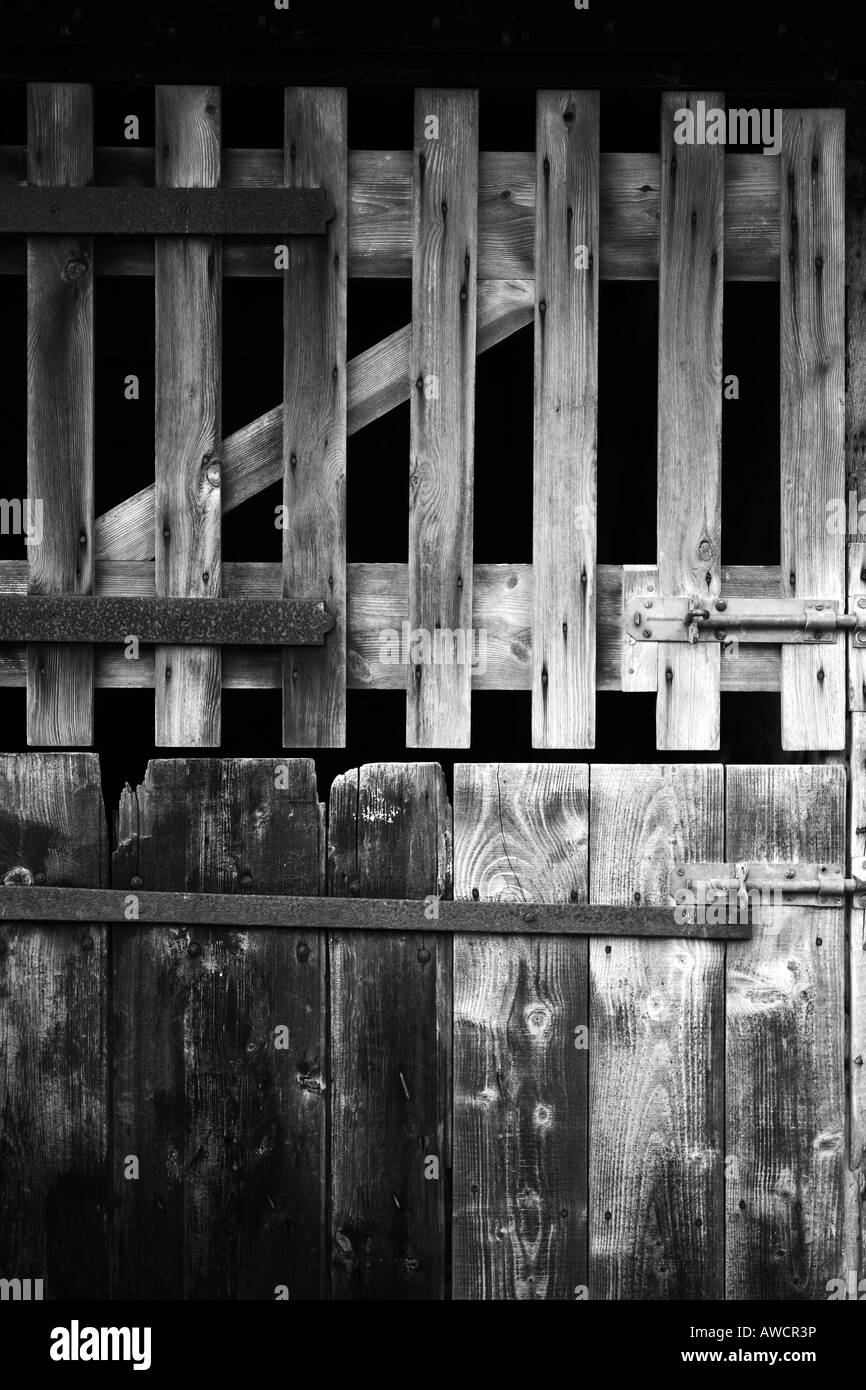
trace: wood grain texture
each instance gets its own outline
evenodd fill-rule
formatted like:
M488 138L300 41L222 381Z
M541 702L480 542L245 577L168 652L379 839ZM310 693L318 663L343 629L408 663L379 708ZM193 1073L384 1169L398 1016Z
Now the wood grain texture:
M674 140L675 112L704 100L708 109L725 106L721 93L666 93L662 98L659 275L658 440L658 578L660 594L716 599L720 592L722 361L722 304L724 248L724 155L722 145L677 145ZM719 748L720 654L713 645L659 644L656 742L659 750Z
M471 654L476 650L472 590L478 178L478 93L421 89L415 92L414 189L410 427L409 559L409 619L411 631L421 633L420 659L413 655L404 673L407 685L406 747L469 747L471 717Z
M847 124L846 180L851 190L846 198L845 267L848 290L846 296L846 397L845 418L846 514L852 491L857 505L857 520L853 528L847 520L847 588L849 611L853 611L859 599L866 599L866 523L859 512L859 503L866 498L866 199L865 194L864 129ZM848 642L848 710L866 712L866 648L856 645L851 633Z
M42 236L27 238L27 483L30 506L41 510L41 540L27 549L30 561L29 592L36 594L93 592L94 475L94 398L93 245L91 237ZM93 741L93 648L86 645L32 644L27 655L27 742L32 745L89 746ZM27 179L33 185L78 186L93 182L93 94L89 85L30 83L27 90L28 122Z
M597 92L539 92L536 107L536 280L534 389L533 542L534 605L533 626L532 740L534 748L592 748L595 741L596 601L596 481L598 393L597 370L598 333L599 99Z
M426 1300L445 1297L450 1169L451 940L436 935L433 915L430 936L342 933L330 936L331 1078L332 1113L330 1149L331 1294L335 1300ZM336 779L331 790L329 829L329 882L331 896L451 896L451 817L442 769L436 764L370 764ZM429 1159L438 1159L438 1177L425 1177ZM432 911L431 902L418 901L419 916Z
M113 929L114 1096L115 1290L117 1297L273 1300L276 1284L288 1285L290 1299L319 1299L323 1292L326 1068L324 947L322 933L271 929L157 928L131 923ZM151 761L144 783L121 797L113 885L125 889L317 894L319 879L319 813L314 766L307 760L176 760ZM123 1157L135 1153L140 1159L140 1179L133 1183L122 1176ZM287 1027L287 1046L277 1046L276 1028Z
M221 434L221 239L205 237L161 237L156 239L155 284L155 392L156 426L155 546L157 595L205 598L221 593L221 496L218 445ZM221 653L218 647L159 647L156 653L156 744L171 747L219 745L221 734ZM169 187L216 187L220 181L220 93L211 87L163 87L156 87L157 185Z
M850 1131L849 1164L862 1175L866 1164L866 909L866 894L859 894L851 900L849 935L849 956L850 1040ZM849 738L849 806L848 837L852 872L862 875L866 853L866 715L858 711L851 714Z
M412 156L409 150L354 150L349 152L348 249L350 278L410 278L412 266ZM659 167L657 154L603 151L600 163L600 238L598 273L602 280L655 280L659 274ZM535 157L531 151L481 151L479 155L478 255L480 279L530 278L534 277ZM725 238L725 276L728 280L779 281L779 183L776 162L759 154L731 152L725 154L726 215ZM273 185L283 182L283 150L226 148L223 158L223 185L229 187ZM98 184L148 185L153 183L153 151L144 146L96 147L96 180ZM153 241L129 238L102 251L96 270L99 275L147 275L153 273ZM223 271L227 276L278 277L270 245L234 243L226 248ZM6 159L6 178L24 179L24 148L0 145L0 161ZM0 274L20 273L24 268L19 248L13 240L0 244Z
M532 569L530 565L476 565L473 570L474 627L487 630L487 664L473 671L473 690L529 690L531 686ZM403 622L408 623L408 572L406 564L353 562L348 565L348 685L350 689L401 690L405 687L404 667L382 660L382 629L400 632ZM622 689L622 566L598 565L597 690L609 691ZM737 658L722 658L721 689L732 691L778 691L780 687L780 646L740 646ZM280 689L282 678L279 649L227 648L223 655L223 688ZM143 647L138 663L125 660L121 651L97 648L95 674L97 687L124 688L153 687L153 654ZM226 595L277 598L283 589L280 564L251 562L223 565L223 591ZM97 594L151 596L155 592L153 563L97 562L96 589ZM723 593L766 598L780 592L778 566L738 566L728 568ZM0 648L0 688L22 686L26 678L24 648L6 644ZM24 593L27 580L27 563L0 561L0 592Z
M714 942L599 940L590 941L590 1299L711 1300L721 1297L724 1283L723 1148L724 1099L724 945ZM723 768L682 764L669 766L597 766L592 769L590 797L590 900L602 902L667 902L670 873L676 860L714 858L723 845Z
M454 1018L453 1297L464 1300L541 1299L570 1301L587 1281L587 1112L588 1051L579 1031L588 1024L588 941L549 936L471 937L464 934L454 940ZM525 902L580 902L587 898L588 770L583 764L463 765L455 766L455 898Z
M845 929L843 909L790 907L774 915L773 927L756 926L752 941L732 943L727 948L726 1186L726 1289L728 1298L804 1300L826 1299L828 1280L845 1277L843 1215L848 1183L845 1143ZM727 774L727 857L732 859L845 863L845 773L841 767L802 767L729 767Z
M43 1279L45 1299L107 1299L109 1292L108 1224L110 1208L106 1169L108 1153L107 929L86 924L38 926L3 922L0 926L0 1107L4 1119L0 1131L0 1270L4 1277ZM0 757L0 883L13 869L28 870L35 883L103 888L107 879L106 831L97 756L88 754L11 754Z
M781 520L781 568L786 596L844 599L845 567L844 538L826 525L831 499L846 498L844 447L845 256L844 235L845 116L843 110L784 111L780 162L781 200L780 320ZM841 646L830 649L782 650L782 749L824 750L845 748L846 658Z
M411 327L406 325L347 363L347 433L351 435L410 398L409 378ZM282 478L282 407L276 406L223 440L216 449L223 465L222 508L226 513ZM96 559L132 560L154 558L154 487L146 487L96 518ZM477 352L484 352L532 321L533 287L524 281L489 281L479 286Z
M325 237L290 237L287 244L288 266L284 280L284 378L282 440L284 594L323 601L336 622L321 650L286 648L283 654L283 744L292 748L345 745L346 651L346 447L347 203L347 97L343 88L287 89L285 96L285 182L288 187L324 187L336 207Z

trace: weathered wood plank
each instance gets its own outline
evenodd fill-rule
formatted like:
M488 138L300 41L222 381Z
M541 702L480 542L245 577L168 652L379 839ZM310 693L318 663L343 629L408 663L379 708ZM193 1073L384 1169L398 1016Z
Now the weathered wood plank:
M844 217L845 119L843 110L784 111L780 162L781 198L780 318L781 520L781 567L785 595L845 599L844 536L833 534L827 523L830 500L845 498L844 429L845 274ZM840 749L845 747L846 672L843 649L787 648L782 653L782 748L808 750Z
M412 262L412 157L409 151L356 150L349 153L348 266L352 278L410 278ZM658 277L659 237L659 156L650 153L602 152L600 166L600 237L598 272L600 280L652 280ZM531 278L534 273L535 164L533 152L479 152L479 278ZM776 164L760 154L725 153L726 216L725 237L725 275L728 280L778 281L779 277L779 185ZM223 154L223 185L231 188L283 183L283 150L225 149ZM101 185L114 183L146 185L153 182L153 151L146 148L96 148L96 182ZM127 239L100 252L98 275L153 275L153 241ZM277 277L270 246L242 244L226 247L224 274L231 276ZM21 248L12 240L0 244L0 274L23 273ZM24 179L24 149L0 146L0 158L7 157L7 178Z
M533 553L534 595L533 632L532 739L534 748L592 748L595 741L596 596L596 520L598 276L599 96L589 92L538 92L536 116L536 280L534 394Z
M288 187L324 187L336 208L324 238L292 237L287 241L284 289L284 380L282 433L283 525L282 529L284 594L323 601L336 622L321 650L286 648L283 654L283 744L294 748L345 745L346 655L346 441L347 209L347 102L345 88L304 88L285 91L285 181Z
M217 446L221 433L221 239L207 237L157 238L155 255L156 427L155 546L157 595L207 598L221 593L221 475ZM157 649L155 661L156 744L171 747L219 745L221 735L221 655L219 647L163 647ZM161 87L156 87L157 183L169 187L206 187L220 184L220 94L213 87Z
M453 1296L457 1299L571 1299L587 1281L587 1008L588 942L547 936L458 936L454 940L454 1029ZM455 897L522 902L581 902L587 897L588 771L582 764L469 765L455 767Z
M39 926L2 921L0 929L0 1103L3 1121L0 1137L0 1269L4 1277L43 1279L45 1299L103 1299L109 1296L108 1220L109 1216L108 1157L107 928L86 924ZM11 755L0 756L0 881L16 869L27 871L35 884L104 887L107 877L106 832L97 756L89 754Z
M705 100L707 109L724 106L722 93L673 93L662 98L659 283L658 430L658 581L660 594L716 599L720 593L722 346L722 302L724 247L724 158L722 146L675 144L675 111ZM662 750L719 748L720 654L715 646L660 643L658 652L657 747Z
M590 1298L595 1299L712 1299L721 1297L724 1281L723 1148L724 1096L724 945L710 942L598 940L590 942ZM721 766L597 766L592 769L590 795L590 880L592 901L666 902L670 874L676 860L714 858L723 844L724 790Z
M90 593L93 585L94 473L94 409L93 244L89 236L40 236L27 239L27 485L31 507L36 507L42 536L29 547L30 571L28 589L31 594ZM29 744L87 746L93 743L93 647L32 644L27 656L27 740ZM28 84L28 182L40 185L85 185L93 181L93 95L90 86L74 84Z
M471 717L471 663L476 644L472 626L474 433L477 249L478 103L476 91L419 90L415 93L415 150L410 425L409 569L409 623L419 637L406 671L407 705L406 740L408 747L469 747Z
M845 934L843 909L791 907L774 914L772 926L755 926L752 940L727 946L726 1203L726 1288L729 1299L825 1300L828 1280L847 1276L843 1266L843 1211L847 1169L845 1147ZM727 774L727 856L732 859L845 863L845 773L841 767L802 767L730 767Z
M399 639L404 622L408 625L408 567L395 563L371 564L356 562L348 565L348 684L350 689L404 690L404 667L383 658L391 650L383 648L383 632ZM474 570L474 626L487 632L487 660L473 669L473 689L530 690L531 684L532 570L531 565L475 565ZM622 689L622 566L598 566L597 690ZM740 646L737 653L722 660L722 689L734 691L780 690L780 647ZM251 654L239 648L224 649L223 688L281 688L281 656L277 649L262 648ZM143 647L138 662L127 661L121 652L96 651L96 684L100 687L122 688L153 687L153 652ZM227 595L271 598L280 596L282 583L281 565L266 563L224 564L223 587ZM97 563L95 592L102 594L151 596L155 592L153 563ZM780 585L778 566L736 566L726 570L722 593L759 597L778 594ZM22 686L26 677L23 647L1 646L0 651L0 687ZM26 592L26 563L1 562L0 592Z
M419 919L430 913L431 935L333 933L330 939L331 1063L331 1186L332 1296L336 1299L436 1299L444 1297L450 1159L446 1118L450 1103L451 995L452 941L435 934L434 903L422 899L451 895L451 818L442 769L432 764L369 765L336 778L331 791L329 834L329 879L331 896L417 896Z
M133 922L113 929L114 965L115 1106L113 1149L115 1157L116 1295L135 1298L274 1299L276 1285L286 1285L291 1299L320 1299L324 1283L325 1117L325 966L323 934L285 929L158 928ZM144 784L122 795L113 876L115 888L231 892L317 892L319 879L319 809L313 763L306 761L196 759L151 761ZM129 1153L139 1156L139 1181L125 1181L121 1164Z
M406 326L351 360L347 366L347 434L352 434L410 398L410 327ZM216 448L222 463L222 512L231 510L282 478L282 409L279 405L222 441ZM134 560L154 557L154 487L146 487L96 519L96 552L99 559ZM524 281L489 281L479 287L477 352L485 351L532 321L532 288Z

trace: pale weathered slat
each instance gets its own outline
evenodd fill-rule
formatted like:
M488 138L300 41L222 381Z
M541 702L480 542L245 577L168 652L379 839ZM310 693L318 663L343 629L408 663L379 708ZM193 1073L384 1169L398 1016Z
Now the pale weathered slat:
M348 565L348 684L351 689L405 690L405 667L392 661L394 644L401 641L403 623L408 624L408 572L406 564L354 562ZM486 632L486 658L473 672L473 690L530 690L531 684L532 569L531 565L475 565L473 626ZM622 689L622 566L598 566L597 690ZM744 646L722 660L722 689L736 691L779 691L780 646ZM280 688L277 649L248 650L224 648L224 688ZM118 688L153 686L153 653L142 647L139 661L126 660L122 651L96 648L96 685ZM226 563L223 568L223 591L225 595L274 598L281 594L282 572L279 563ZM97 562L96 594L150 596L155 593L153 562ZM737 566L726 569L723 593L761 597L778 593L780 585L778 566ZM0 647L0 689L25 683L23 648L5 644ZM26 592L26 562L0 562L0 594Z
M155 284L155 329L156 359L155 542L157 595L208 598L221 593L221 478L216 447L221 435L221 238L208 237L161 237L156 239ZM159 647L155 659L155 740L158 745L172 747L219 745L221 733L221 651L215 647ZM156 182L167 187L210 187L220 183L220 93L211 87L159 86L155 95L157 142Z
M845 930L843 909L793 907L774 914L772 926L756 925L752 940L727 946L726 1182L726 1295L733 1299L823 1300L830 1280L847 1277L843 1264L843 1211L848 1180L845 1144ZM730 767L727 773L727 859L845 863L845 773L840 767L802 767Z
M724 225L724 147L674 143L675 112L703 100L708 108L724 106L721 93L666 93L662 98L658 393L658 583L660 595L717 598L720 586L723 231ZM656 737L658 750L719 748L720 654L712 645L659 644Z
M329 829L329 883L331 896L417 897L419 919L430 913L431 935L342 932L330 935L331 1076L330 1205L331 1294L336 1300L393 1300L441 1299L445 1292L449 1168L447 1115L450 1098L452 940L437 936L430 902L451 892L451 816L443 774L438 764L371 764L336 778L331 790Z
M590 1299L712 1299L722 1297L724 1273L723 1160L724 1079L724 945L714 942L595 939L590 942ZM714 857L723 847L724 790L721 766L596 766L590 773L590 883L593 902L668 902L669 878L676 860Z
M93 584L94 534L94 355L93 242L91 237L44 236L27 238L27 488L31 507L42 508L39 543L29 546L29 591L34 594L91 593ZM32 745L88 746L93 743L93 649L85 645L31 645L28 651L27 690L27 742ZM28 85L28 180L37 185L88 185L93 178L93 94L89 85L34 83Z
M596 595L596 475L598 396L598 227L599 95L591 92L538 92L536 112L536 281L534 382L533 561L534 587L532 713L532 743L535 748L594 748L595 739Z
M846 497L844 430L845 277L844 272L845 114L837 110L784 111L783 144L779 165L782 210L780 271L781 349L781 566L785 594L799 597L845 598L845 540L827 524L829 503ZM844 650L786 649L782 656L782 748L788 750L837 750L845 747L846 673Z
M347 366L347 433L351 435L409 398L410 327L406 326L352 359ZM277 406L225 439L216 448L222 464L222 512L227 512L282 478L282 408ZM129 560L153 558L154 488L150 485L97 518L95 533L98 559ZM532 287L525 281L489 281L479 286L477 351L482 353L532 321Z
M545 1299L572 1301L587 1281L587 995L588 941L546 936L460 936L454 940L453 1298L461 1300ZM588 770L581 764L480 765L455 766L455 898L522 902L580 902L587 898Z
M478 100L476 91L420 89L415 94L413 255L410 384L409 614L412 631L421 634L421 647L405 670L407 694L406 741L408 747L469 747L471 714L471 658L475 648L472 588L478 180Z
M412 163L410 151L350 151L349 156L348 252L350 277L407 278L411 276L412 203ZM599 279L656 279L658 274L659 216L659 170L657 154L602 152L600 167L600 242L598 267ZM535 160L532 152L479 152L479 277L496 279L532 277L535 210ZM758 154L728 152L725 156L726 211L725 274L729 280L773 281L779 278L779 183L775 161ZM233 187L281 184L284 177L282 150L225 149L223 156L223 185ZM96 149L96 181L100 184L122 183L144 185L153 183L153 152L146 148ZM153 274L153 242L126 239L101 251L97 274ZM226 248L223 274L262 277L277 276L270 246L234 244ZM0 243L0 274L24 273L21 248L12 239ZM8 156L7 177L24 179L24 156L21 147L0 147L0 158Z
M108 928L82 924L33 925L3 922L0 926L0 1109L2 1116L0 1176L0 1267L3 1277L44 1280L44 1299L106 1299L109 1295L108 1214L106 1204L108 1151ZM107 886L106 832L98 759L95 754L7 754L0 757L0 882L14 868L27 870L35 882L76 887Z
M322 601L335 620L327 641L320 649L285 648L283 656L283 745L290 747L340 747L345 744L346 652L346 501L347 161L347 101L345 88L287 88L285 95L285 182L288 187L324 187L336 208L324 237L290 237L287 242L283 302L284 352L282 442L283 517L282 522L284 595Z
M851 1103L849 1164L862 1175L866 1162L866 894L859 894L851 902L849 954L850 1026L850 1093ZM849 758L850 796L849 847L851 866L861 873L866 853L866 714L856 710L850 718Z
M113 927L114 1109L115 1297L273 1301L281 1284L291 1300L320 1299L325 1289L327 1258L324 1251L326 1062L324 934L290 929L193 927L185 932L131 922ZM134 898L136 890L317 894L319 879L319 810L314 765L308 760L198 758L153 760L141 786L122 795L112 884ZM122 1160L130 1153L139 1158L139 1180L125 1180Z

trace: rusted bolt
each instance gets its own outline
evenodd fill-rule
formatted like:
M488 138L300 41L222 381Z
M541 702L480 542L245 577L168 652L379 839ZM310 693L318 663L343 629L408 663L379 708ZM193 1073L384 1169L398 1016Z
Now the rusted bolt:
M23 866L15 866L4 875L3 883L7 886L31 886L33 882L33 877L31 871Z
M523 921L529 925L537 921L537 914L533 911L528 911L523 914Z
M429 951L425 948L420 948L417 953L417 960L423 965L429 962L431 955Z
M143 886L143 880L138 874L131 876L130 883L130 888L139 889Z

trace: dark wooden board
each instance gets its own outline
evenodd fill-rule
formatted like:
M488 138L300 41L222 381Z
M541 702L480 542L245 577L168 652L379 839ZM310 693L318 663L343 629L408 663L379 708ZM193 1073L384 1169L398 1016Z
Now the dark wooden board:
M445 1294L449 1224L451 997L452 940L435 934L436 918L429 919L430 935L332 933L330 940L331 1061L330 1221L332 1296L336 1299L440 1300ZM451 894L451 816L441 767L432 763L368 765L337 778L331 790L329 833L329 882L332 897L408 893L420 899ZM425 1178L429 1158L438 1161L438 1177ZM419 900L417 910L424 921L425 902Z
M108 929L84 921L71 925L41 925L0 921L0 1174L0 1272L4 1277L43 1279L45 1299L103 1299L109 1296L110 1189L107 1178L109 1144ZM106 829L97 756L89 753L0 755L0 879L32 877L40 884L98 888L107 882Z
M323 1285L322 1247L325 1181L325 967L321 933L198 926L190 931L132 923L113 929L114 1105L113 1178L116 1206L115 1294L134 1298L272 1299L281 1284L293 1299L319 1299ZM319 809L313 764L307 760L156 760L136 793L127 787L121 800L113 877L115 888L190 891L316 893L319 879ZM123 1158L134 1153L141 1163L137 1182L123 1178ZM287 1047L277 1047L275 1028L288 1027Z

